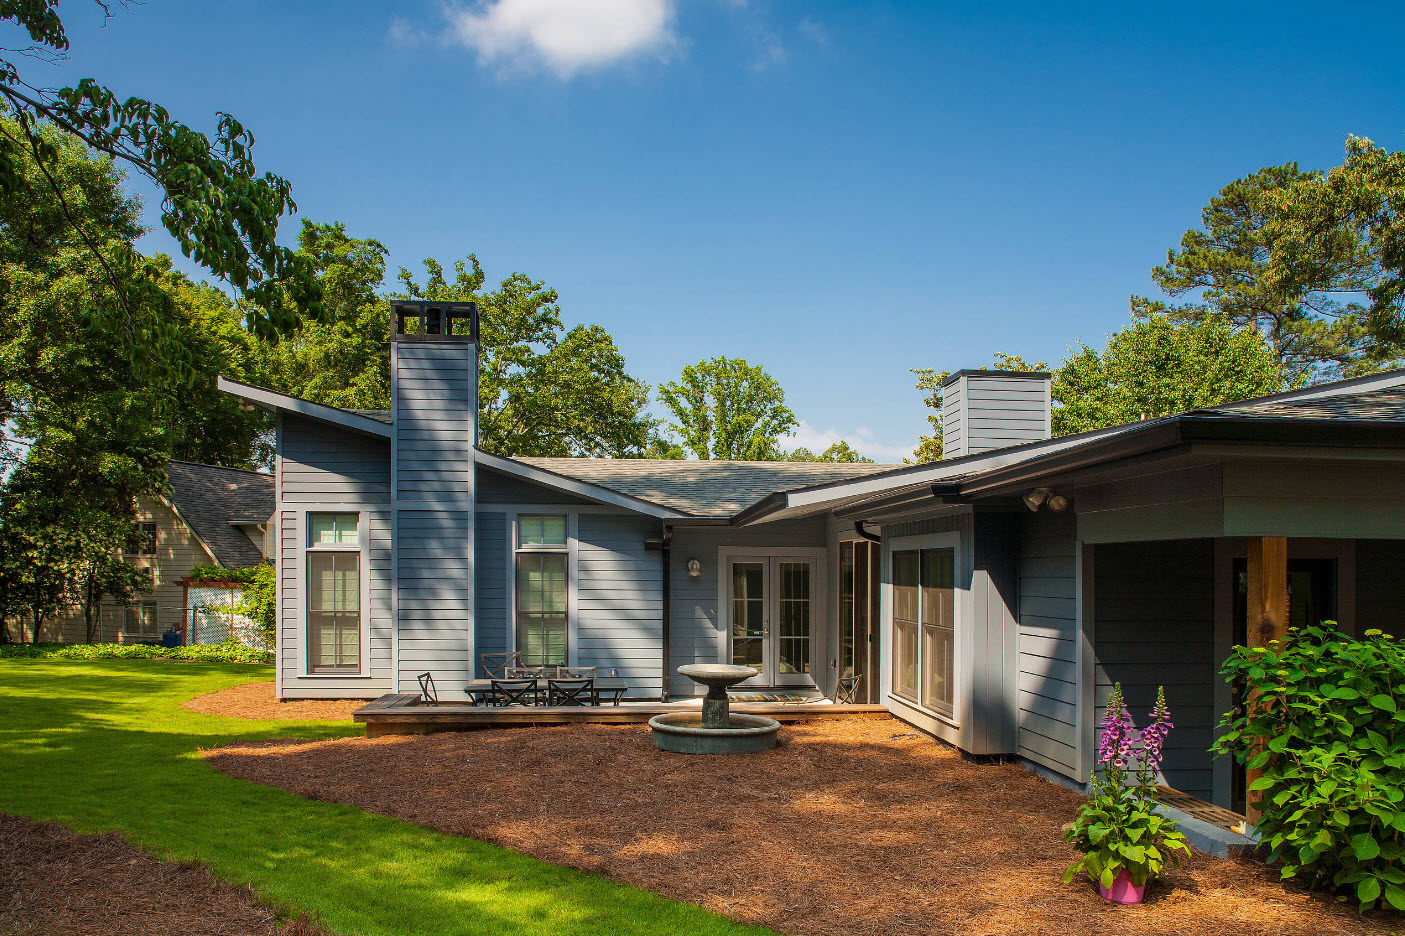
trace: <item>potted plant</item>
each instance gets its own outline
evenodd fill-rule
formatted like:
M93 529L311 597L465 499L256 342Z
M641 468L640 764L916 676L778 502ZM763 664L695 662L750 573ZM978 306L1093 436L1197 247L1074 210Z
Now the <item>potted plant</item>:
M1065 828L1065 839L1084 853L1065 873L1063 882L1070 883L1080 870L1098 885L1102 897L1120 904L1141 903L1147 882L1161 873L1168 859L1178 866L1181 852L1188 856L1191 851L1174 821L1156 811L1156 782L1166 738L1172 726L1163 688L1159 690L1150 726L1139 733L1135 728L1119 684L1114 686L1100 730L1096 768L1091 779L1092 793L1073 823Z

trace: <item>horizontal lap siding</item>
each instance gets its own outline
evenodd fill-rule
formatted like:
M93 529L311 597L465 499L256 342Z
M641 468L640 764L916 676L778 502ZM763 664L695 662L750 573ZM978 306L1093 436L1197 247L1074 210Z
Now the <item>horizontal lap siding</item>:
M326 503L347 500L362 502L388 501L390 497L390 448L386 441L284 413L282 420L279 481L282 501L286 503Z
M1077 781L1078 689L1076 579L1076 530L1072 514L1042 512L1024 517L1020 536L1018 650L1018 750L1020 755Z
M660 536L659 521L640 516L584 513L578 517L575 587L576 625L576 663L595 667L601 675L613 670L628 683L630 696L657 696L660 690L662 645L662 554L644 549L646 538Z
M475 476L473 445L477 415L476 347L457 341L395 341L394 346L393 400L396 440L395 476L396 500L396 588L398 640L397 680L400 691L417 691L417 676L431 672L442 698L462 698L462 689L475 673Z
M399 686L406 691L417 685L418 674L432 671L438 688L450 696L461 693L464 683L472 677L470 637L473 624L469 527L473 515L468 511L413 510L401 507L398 511Z
M476 664L481 675L481 655L487 653L502 653L508 649L508 614L507 603L508 581L508 540L506 514L479 512L476 521L476 570L475 615L476 652L480 659Z
M670 649L670 694L677 696L701 695L703 690L690 680L677 674L677 667L686 664L719 662L720 632L718 601L718 549L723 546L824 547L828 538L824 519L795 522L776 522L745 530L729 529L676 527L672 538L670 589L671 602ZM687 562L695 558L701 563L698 577L688 575Z
M1210 539L1098 545L1095 560L1096 720L1101 721L1113 683L1120 682L1139 728L1145 725L1159 686L1165 686L1174 727L1167 740L1164 773L1169 785L1205 800L1211 800L1211 757L1207 750L1216 718L1212 701L1216 677L1214 655L1214 544Z

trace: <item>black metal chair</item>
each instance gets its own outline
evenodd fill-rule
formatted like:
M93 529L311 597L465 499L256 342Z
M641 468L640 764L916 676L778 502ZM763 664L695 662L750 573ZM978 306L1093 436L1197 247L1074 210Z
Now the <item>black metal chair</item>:
M597 667L593 666L559 666L555 675L561 678L595 678Z
M521 666L521 654L517 652L505 652L503 653L485 653L480 656L481 663L485 678L505 678L509 676L507 669Z
M512 705L536 706L538 698L537 680L533 678L525 679L491 679L491 704L498 707Z
M593 677L568 678L553 677L547 679L547 704L551 706L590 706L598 704L598 698L595 692Z
M424 704L433 705L438 705L437 693L431 672L427 672L419 675L418 680L421 692L421 699Z

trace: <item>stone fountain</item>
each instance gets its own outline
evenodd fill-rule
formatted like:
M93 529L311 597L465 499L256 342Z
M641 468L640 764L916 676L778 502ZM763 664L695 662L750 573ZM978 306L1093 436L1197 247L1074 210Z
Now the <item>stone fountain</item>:
M780 722L766 717L730 712L727 688L759 674L753 667L721 664L696 664L678 667L677 672L708 688L700 713L689 711L655 715L649 722L656 747L668 751L699 754L732 754L760 752L775 747Z

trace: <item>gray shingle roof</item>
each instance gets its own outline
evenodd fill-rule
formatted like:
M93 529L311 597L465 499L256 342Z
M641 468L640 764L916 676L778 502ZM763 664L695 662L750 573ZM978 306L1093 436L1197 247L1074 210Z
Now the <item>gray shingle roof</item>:
M857 463L723 461L694 461L686 460L518 457L513 460L699 517L725 518L775 492L869 475L894 469L892 465Z
M214 553L219 563L228 568L240 568L258 564L262 559L262 552L232 521L265 522L272 516L275 502L274 477L270 474L173 460L168 463L167 472L171 487L170 500L189 527Z
M389 410L338 408L346 412L372 419L379 422L389 425L393 424L392 416Z
M1373 391L1315 399L1234 403L1197 411L1196 414L1307 419L1375 420L1405 420L1405 387L1392 387Z

